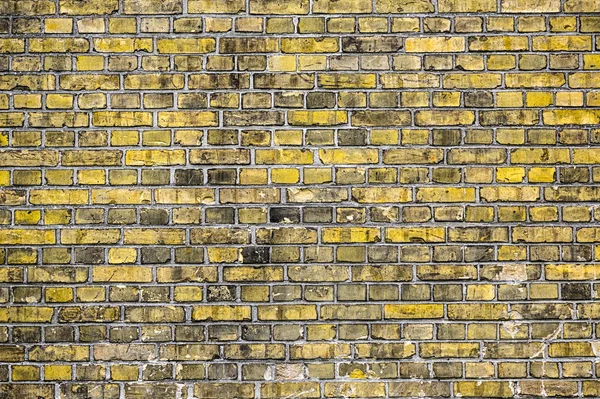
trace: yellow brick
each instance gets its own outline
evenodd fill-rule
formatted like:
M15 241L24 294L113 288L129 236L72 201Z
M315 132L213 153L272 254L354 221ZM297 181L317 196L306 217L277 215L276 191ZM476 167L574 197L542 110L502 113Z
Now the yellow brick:
M82 245L89 244L116 244L120 239L121 235L119 230L115 229L70 229L61 231L61 243L66 244Z
M553 97L552 93L548 92L527 92L526 95L526 103L527 107L545 107L549 106L553 104Z
M444 311L442 304L386 304L384 307L384 319L438 319L443 317Z
M279 56L275 55L268 58L268 68L270 71L285 72L292 72L297 70L296 56L292 55L283 55Z
M38 224L41 219L41 211L37 210L17 210L14 212L15 224Z
M509 13L555 13L560 12L560 0L546 0L531 2L524 2L517 0L502 0L501 3L502 12Z
M289 149L256 149L256 164L279 165L309 164L313 164L313 154L311 150Z
M250 14L282 14L286 15L295 14L308 14L309 10L309 0L290 0L284 1L262 0L252 0L249 2Z
M92 189L92 204L149 204L151 201L151 191L146 189L116 189L101 189ZM87 202L87 191L86 193L86 204Z
M138 379L139 369L138 365L125 365L119 364L117 365L111 365L110 368L111 374L111 378L117 381L134 381Z
M509 73L505 76L507 88L537 88L535 89L546 87L560 87L564 85L566 81L563 73L539 72L535 73Z
M544 148L529 148L527 149L520 149L512 150L511 155L511 163L516 164L545 164L570 163L570 154L568 149Z
M251 306L238 306L216 305L211 305L209 306L205 305L203 306L194 307L192 311L192 320L197 321L247 321L251 319Z
M369 187L364 188L352 188L352 198L359 203L387 203L410 202L412 199L412 189L401 187L387 187L385 188Z
M514 393L513 386L507 382L501 381L461 381L454 383L455 391L463 397L474 397L478 398L483 397L493 397L508 398L513 397Z
M323 243L357 243L378 242L381 238L380 229L376 228L324 228L322 234Z
M125 230L123 238L125 244L152 245L166 245L183 244L185 240L185 231L181 229L161 228L149 229L145 229L129 229Z
M216 112L200 111L168 111L158 113L158 127L197 127L218 126L218 115Z
M481 36L479 37L475 37L469 38L469 51L525 51L529 49L528 38L525 36Z
M35 381L40 379L40 369L38 366L26 365L13 365L12 368L12 381Z
M490 55L488 58L488 63L487 65L489 70L510 70L516 68L516 61L515 56L511 55Z
M444 242L446 235L444 228L436 227L429 228L411 227L399 228L387 228L385 232L385 241L394 243L403 242L407 243L414 242Z
M443 87L447 89L451 88L466 89L472 89L495 88L501 86L502 75L497 73L485 73L487 74L479 73L448 73L443 76Z
M1 53L19 53L24 52L25 46L25 42L23 39L11 38L2 38L0 41L0 48L2 48Z
M318 86L327 89L333 89L337 88L342 89L375 88L377 85L377 78L375 74L357 73L359 74L337 74L323 73L318 75Z
M62 190L59 189L55 190L31 190L30 195L30 203L35 204L47 205L87 204L88 202L88 190Z
M95 282L151 282L152 280L152 269L148 267L132 266L94 266L92 272L92 280Z
M33 38L29 40L29 51L33 53L74 53L87 52L89 49L89 43L87 39L81 38Z
M121 127L144 126L152 126L152 113L148 112L122 111L101 111L93 113L92 123L96 126L103 127Z
M69 18L46 18L44 22L44 29L45 33L72 33L73 29L73 20Z
M241 169L240 172L240 184L249 185L254 185L267 184L268 178L268 169Z
M441 92L433 92L433 105L437 107L458 107L460 104L460 92L439 91Z
M493 187L483 187L480 191L480 195L482 199L488 202L504 201L509 202L532 202L540 199L540 191L538 187L524 187L502 186L497 186Z
M347 113L343 111L290 111L288 114L288 120L291 125L298 126L325 126L338 125L347 123Z
M273 183L280 184L294 184L299 182L300 178L300 174L298 169L294 169L286 168L287 169L274 168L271 172L271 178Z
M378 151L377 149L357 149L350 148L346 149L319 149L319 159L325 164L362 164L377 163L379 158Z
M572 227L556 227L552 226L536 227L517 226L513 228L512 234L513 242L545 243L560 242L572 242Z
M46 365L44 368L44 375L45 380L50 381L67 381L71 380L72 372L72 366L68 365Z
M532 47L534 51L590 51L592 48L592 37L583 35L573 36L565 36L554 35L550 36L539 36L533 37L533 45Z
M137 33L137 20L134 18L127 18L120 17L116 18L109 18L108 25L108 29L110 33L114 34L118 34Z
M407 126L411 124L411 117L409 111L389 111L391 110L383 111L369 110L367 111L354 111L352 114L352 125L357 126L386 126L390 125L399 126Z
M500 92L496 93L496 103L498 107L508 107L506 108L523 107L523 94L520 92L510 92Z
M14 100L14 104L15 108L30 108L32 109L37 108L41 108L42 104L42 96L38 94L24 94L26 95L20 94L15 94L13 98Z
M104 56L78 56L77 58L76 67L78 71L99 71L104 69Z
M93 40L95 50L99 52L122 53L129 53L137 51L143 51L148 52L153 51L152 39L146 38L122 38L109 37L105 38L97 38Z
M583 92L556 92L556 106L567 107L579 107L583 106Z
M185 150L127 150L125 157L125 164L132 166L155 166L178 165L185 165Z
M546 125L595 125L600 123L600 113L596 110L554 110L550 111L543 111L543 120Z
M372 5L367 2L348 0L314 0L313 5L313 13L318 14L328 14L351 13L370 13L372 10Z
M415 121L418 126L442 126L465 125L470 125L474 123L475 117L473 111L461 111L430 110L426 111L417 111L415 115Z
M417 188L416 197L417 202L475 202L475 188L439 188L429 187L427 188Z
M597 73L589 72L578 72L569 75L569 86L572 88L588 88L593 87L595 88L600 86L597 81L598 75Z
M375 4L376 12L379 13L429 13L434 11L434 6L432 1L428 0L422 0L398 3L396 0L376 0Z
M405 52L434 53L441 53L464 52L466 48L465 38L461 37L443 37L417 38L409 37L405 39Z
M268 321L284 320L288 321L295 320L317 320L317 310L315 305L265 305L263 306L258 306L258 319Z
M381 73L380 78L383 89L400 88L431 88L440 87L439 82L440 80L438 75L427 73Z
M12 306L0 308L0 320L4 322L17 323L49 323L54 315L54 309L50 307L30 306Z
M112 264L117 264L134 263L137 259L137 253L136 249L132 248L110 248L108 252L108 262Z
M46 106L50 109L68 109L73 107L73 95L69 94L56 94L52 93L47 95L46 100Z
M466 13L470 13L493 12L497 11L497 5L495 1L491 0L442 0L438 2L438 6L439 12Z
M47 303L54 302L69 302L73 301L74 296L72 288L62 287L48 287L46 290L46 294L45 299Z
M191 286L178 286L180 287L175 287L174 292L174 297L175 301L182 302L197 302L202 301L203 296L203 292L201 287Z
M159 53L174 54L198 54L214 52L216 48L216 41L212 38L178 38L176 39L159 39L157 42L157 49Z
M382 382L325 382L324 387L325 397L354 397L358 398L365 397L385 397L385 384Z

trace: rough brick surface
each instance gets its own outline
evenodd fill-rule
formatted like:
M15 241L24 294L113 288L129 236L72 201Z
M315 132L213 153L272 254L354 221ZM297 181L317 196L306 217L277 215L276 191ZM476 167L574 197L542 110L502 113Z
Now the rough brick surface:
M598 274L600 263L600 0L0 0L0 399L236 398L247 399L342 398L421 398L600 397Z

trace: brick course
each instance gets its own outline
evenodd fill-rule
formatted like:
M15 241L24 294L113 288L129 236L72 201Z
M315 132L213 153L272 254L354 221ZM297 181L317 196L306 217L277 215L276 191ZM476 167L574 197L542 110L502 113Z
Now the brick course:
M0 399L234 398L247 399L338 398L427 398L600 397L598 280L600 253L600 0L0 0Z

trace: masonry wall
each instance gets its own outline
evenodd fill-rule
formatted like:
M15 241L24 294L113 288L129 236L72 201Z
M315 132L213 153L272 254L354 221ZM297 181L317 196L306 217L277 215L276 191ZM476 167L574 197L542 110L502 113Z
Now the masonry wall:
M1 0L0 17L0 399L266 398L495 398L559 396L600 397L597 280L600 269L600 149L600 0Z

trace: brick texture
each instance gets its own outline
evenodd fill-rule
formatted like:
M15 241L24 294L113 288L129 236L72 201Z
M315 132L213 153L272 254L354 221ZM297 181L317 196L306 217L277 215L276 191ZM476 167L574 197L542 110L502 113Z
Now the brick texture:
M600 397L599 275L600 255L600 0L0 0L0 399L236 398L240 399L349 398L423 398Z

